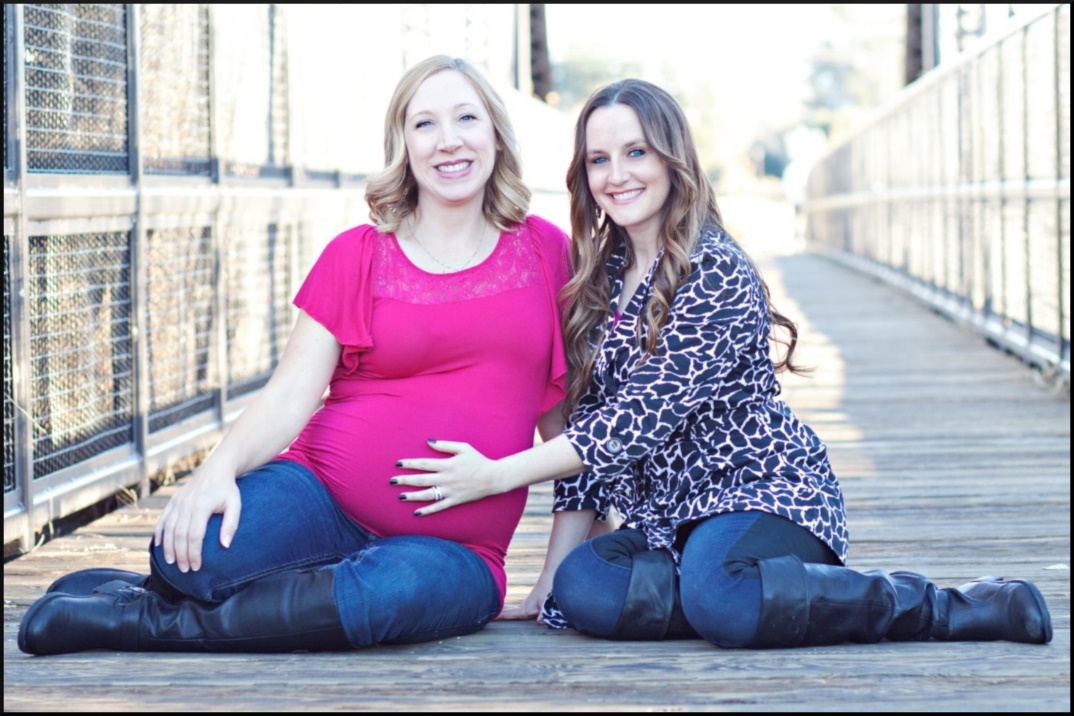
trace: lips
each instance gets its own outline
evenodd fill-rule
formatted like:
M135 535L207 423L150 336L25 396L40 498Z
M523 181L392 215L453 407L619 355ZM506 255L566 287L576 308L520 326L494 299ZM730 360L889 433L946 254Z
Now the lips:
M643 189L635 189L627 191L614 193L609 194L613 200L619 202L626 202L632 200L638 196L643 192Z
M446 174L458 173L470 167L472 162L468 160L451 162L450 164L445 164L437 165L436 168L438 172Z

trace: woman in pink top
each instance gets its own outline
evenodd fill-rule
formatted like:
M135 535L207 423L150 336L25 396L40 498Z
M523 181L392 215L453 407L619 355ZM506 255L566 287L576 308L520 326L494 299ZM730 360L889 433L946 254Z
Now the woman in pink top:
M403 488L388 484L400 455L437 455L425 442L431 436L466 441L499 458L533 446L535 426L546 440L561 432L566 364L559 325L559 292L568 277L567 235L548 222L527 214L530 194L522 183L515 138L502 101L483 77L464 61L437 55L413 67L400 81L386 115L385 170L370 180L366 196L374 223L347 230L330 241L294 299L300 315L273 378L165 509L153 535L149 576L107 569L84 570L59 579L25 614L17 636L20 649L32 654L56 654L91 649L178 651L312 651L431 640L478 631L504 609L506 550L526 504L526 487L440 514L419 516L401 498ZM562 556L591 530L595 511L557 514L546 568L531 596L505 616L532 616Z

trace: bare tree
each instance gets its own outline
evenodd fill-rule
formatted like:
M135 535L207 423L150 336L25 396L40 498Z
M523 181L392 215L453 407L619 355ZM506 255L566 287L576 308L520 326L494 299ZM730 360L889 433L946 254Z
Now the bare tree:
M552 75L548 49L545 4L530 4L531 55L531 75L534 94L542 100L546 100L548 93L552 91Z

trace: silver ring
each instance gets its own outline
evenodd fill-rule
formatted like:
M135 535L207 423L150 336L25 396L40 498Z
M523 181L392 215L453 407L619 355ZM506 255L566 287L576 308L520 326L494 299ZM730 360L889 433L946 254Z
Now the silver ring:
M443 494L439 486L434 485L432 488L434 492L435 498L434 496L434 501L441 501L443 498Z

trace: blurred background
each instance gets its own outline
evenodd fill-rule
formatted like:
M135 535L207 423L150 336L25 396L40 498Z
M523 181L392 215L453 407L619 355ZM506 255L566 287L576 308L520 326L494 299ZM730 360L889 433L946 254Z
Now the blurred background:
M518 131L533 210L569 230L564 180L577 111L594 88L629 75L650 80L674 93L686 110L729 229L758 256L816 249L901 287L1038 366L1069 379L1069 4L660 4L611 6L590 4L4 4L4 450L5 554L17 554L55 533L64 519L111 499L137 499L212 445L271 374L295 318L291 297L324 244L345 228L367 221L364 178L383 166L383 118L391 92L405 68L434 53L462 56L481 68L503 95Z

